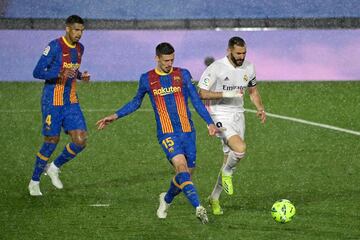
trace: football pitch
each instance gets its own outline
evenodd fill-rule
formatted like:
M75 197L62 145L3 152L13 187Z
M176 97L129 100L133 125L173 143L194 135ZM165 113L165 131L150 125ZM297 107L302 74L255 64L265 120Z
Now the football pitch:
M119 120L102 131L97 131L95 125L97 120L112 113L134 96L138 83L91 83L78 85L78 94L88 125L89 136L87 148L74 160L64 166L60 176L64 184L64 190L55 190L47 176L42 176L41 189L44 195L40 197L30 197L27 188L32 173L35 155L42 144L40 102L42 83L0 83L1 144L0 205L0 239L233 239L360 239L360 81L345 82L259 82L259 87L267 112L280 115L355 131L350 133L269 116L266 124L262 125L253 112L246 112L246 129L247 155L238 166L234 176L234 196L222 195L220 200L225 214L221 216L213 216L205 200L212 190L222 161L221 145L219 139L208 137L206 126L195 111L191 112L197 131L197 168L193 179L203 203L207 207L210 223L204 226L196 219L194 211L183 195L176 198L171 206L166 220L157 220L158 194L168 189L173 172L157 142L154 116L147 96L139 110L131 115ZM285 224L276 223L271 217L270 208L275 201L284 198L291 200L298 211L292 222ZM64 134L51 160L59 154L69 139ZM254 109L247 94L245 100L247 109Z

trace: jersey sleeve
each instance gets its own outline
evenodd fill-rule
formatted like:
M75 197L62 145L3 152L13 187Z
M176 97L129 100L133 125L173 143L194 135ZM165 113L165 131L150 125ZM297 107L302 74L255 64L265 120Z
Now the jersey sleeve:
M206 68L206 69L203 73L199 81L198 86L200 89L209 90L210 90L212 86L215 82L216 78L216 66L214 63L212 64Z
M207 110L200 98L195 87L192 82L192 78L190 73L188 70L184 69L183 70L183 77L184 83L186 86L188 90L191 101L196 111L200 116L208 125L210 124L214 124L214 123Z
M60 50L58 45L55 41L51 41L48 45L44 50L42 55L39 60L33 72L33 77L35 78L47 80L53 79L57 78L60 71L60 66L56 64L55 63L55 59Z
M138 109L141 105L144 97L147 91L146 88L146 79L144 74L140 77L139 86L136 94L134 98L129 102L119 109L116 113L118 117L119 118L124 117L130 114Z
M256 86L257 82L256 81L256 75L255 68L253 64L251 64L249 68L249 80L250 80L248 84L248 87L252 87Z

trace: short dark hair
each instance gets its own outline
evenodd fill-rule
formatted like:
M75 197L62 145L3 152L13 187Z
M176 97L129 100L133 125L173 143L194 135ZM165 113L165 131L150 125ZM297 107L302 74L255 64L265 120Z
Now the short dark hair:
M210 56L206 57L204 60L204 64L207 66L211 65L215 60L214 57Z
M175 50L173 46L169 43L165 42L161 42L163 43L158 44L156 48L156 56L165 55L169 55L175 52Z
M239 37L235 36L235 37L230 38L228 43L228 47L231 48L235 47L233 46L236 45L241 47L245 47L246 45L245 40Z
M80 16L76 15L73 15L69 16L66 20L66 25L71 25L76 23L84 25L84 21Z

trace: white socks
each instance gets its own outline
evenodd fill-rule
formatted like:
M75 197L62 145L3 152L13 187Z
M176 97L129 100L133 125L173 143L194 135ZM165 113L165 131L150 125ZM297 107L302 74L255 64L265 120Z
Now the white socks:
M224 167L223 168L222 173L227 176L231 176L232 175L234 170L235 170L236 166L241 159L245 156L245 154L244 152L240 153L238 152L230 151L229 155L228 156L227 161Z
M223 168L225 165L223 164L218 175L217 181L211 194L210 197L213 200L218 200L222 191L222 176L221 178L222 174Z
M227 159L226 164L223 164L218 175L217 181L211 194L210 197L213 200L218 200L222 191L222 174L227 176L231 176L233 173L238 163L245 155L245 153L240 153L232 151L230 151Z

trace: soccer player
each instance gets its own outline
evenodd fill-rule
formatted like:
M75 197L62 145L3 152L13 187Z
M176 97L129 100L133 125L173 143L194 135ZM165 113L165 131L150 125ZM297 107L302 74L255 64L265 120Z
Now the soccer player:
M209 112L217 127L227 129L218 135L221 139L223 145L224 159L218 178L209 200L214 215L222 215L223 211L218 200L223 189L229 195L233 194L232 176L236 166L245 155L246 147L244 140L245 127L245 123L243 101L243 94L247 88L252 102L257 107L257 115L264 124L266 120L266 116L263 104L259 93L256 86L256 75L254 65L245 59L247 49L245 41L239 37L232 37L228 43L227 56L216 61L206 68L198 84L200 97L205 100L205 104Z
M84 117L80 107L76 90L76 79L82 80L88 82L90 79L90 74L85 70L82 74L79 69L84 51L84 46L79 42L84 30L84 22L82 18L73 14L66 19L66 31L65 35L50 42L44 51L33 72L33 77L45 80L41 101L42 109L42 123L43 121L42 133L44 136L44 143L37 154L33 174L28 187L31 196L42 196L39 185L41 174L45 171L51 179L53 185L58 189L62 189L63 185L59 177L59 168L72 159L86 147L87 129ZM61 127L70 135L72 141L66 145L61 154L49 165L49 159L56 147L60 137Z
M129 114L135 111L139 108L146 93L148 94L154 111L157 128L157 133L158 141L166 155L169 161L175 169L176 173L171 182L168 191L161 193L159 199L160 203L157 213L158 218L162 219L166 219L168 209L175 196L183 192L191 204L196 210L196 216L204 224L208 222L206 210L200 203L199 197L196 189L191 179L191 174L196 164L196 143L195 129L191 117L191 113L188 106L189 96L197 112L208 125L208 131L210 135L215 135L218 130L198 95L195 86L191 83L192 78L189 71L181 68L173 67L175 55L175 51L171 44L164 42L156 46L156 55L155 59L157 63L156 68L141 75L137 93L133 99L118 110L115 114L105 117L97 122L98 129L102 129L112 122Z

